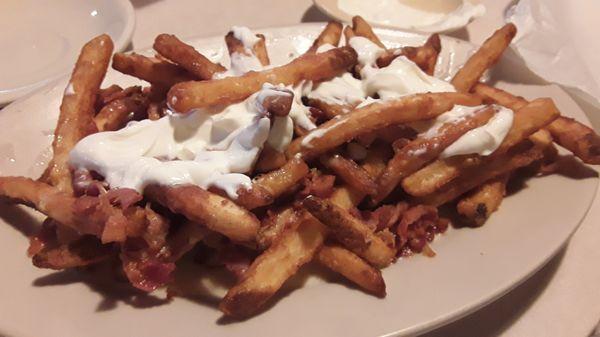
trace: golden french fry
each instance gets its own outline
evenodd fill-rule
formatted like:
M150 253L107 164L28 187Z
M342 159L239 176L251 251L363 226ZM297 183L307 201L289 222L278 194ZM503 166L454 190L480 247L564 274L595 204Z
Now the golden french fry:
M124 210L113 205L109 193L104 194L99 197L91 197L87 196L76 198L69 193L61 191L56 187L24 177L0 177L0 198L30 206L61 224L70 228L81 234L90 234L101 238L103 243L118 241L122 242L130 234L136 234L128 232L138 228L144 228L147 219L145 210L139 207L129 207ZM116 225L125 231L122 236L116 237L105 231L112 225Z
M152 200L170 209L172 212L184 215L189 220L205 225L208 229L222 234L236 242L252 242L256 239L256 235L260 224L257 218L249 211L237 205L228 199L207 191L197 186L191 185L161 186L157 185L152 185L145 188L144 194Z
M417 47L404 47L397 49L391 49L387 50L377 58L377 65L381 68L388 66L394 59L400 56L404 56L411 60L425 72L430 75L434 74L438 57L441 51L441 41L438 34L432 34L427 40L423 46Z
M32 256L32 263L37 267L57 270L61 270L69 268L81 267L97 263L105 260L115 255L112 245L103 245L97 238L87 235L68 243L64 243L54 246L44 247Z
M369 23L360 16L354 16L352 19L352 27L354 32L357 36L361 36L366 38L380 47L386 49L385 45L382 42L373 31L373 30Z
M186 44L173 35L165 34L161 34L156 37L153 47L159 54L182 67L192 74L198 79L205 80L211 79L215 74L226 70L222 65L214 63L196 50L191 46Z
M287 231L272 245L253 262L238 284L231 288L221 302L219 308L225 315L240 318L247 317L257 312L281 287L286 280L297 272L301 266L311 261L314 255L321 246L324 240L325 230L322 224L310 217L306 217L296 230Z
M411 95L379 103L374 103L340 116L322 124L317 128L312 130L305 136L295 139L285 151L289 159L299 153L303 158L313 158L361 135L391 125L405 123L433 118L451 109L455 104L466 105L478 105L481 101L473 95L456 93L430 93Z
M450 181L460 175L462 171L469 167L475 166L481 162L482 158L476 155L469 155L465 156L457 156L444 159L439 159L403 179L402 184L405 191L414 196L422 196L430 194ZM559 115L559 111L550 98L541 98L533 101L515 112L512 126L502 143L491 157L501 155L509 149L524 140L532 134L544 127L556 119Z
M556 142L563 147L570 151L587 164L600 164L600 137L594 130L571 118L560 116L546 127ZM491 87L478 82L473 91L484 99L504 106L517 108L525 105L528 103L524 98L515 96L503 90Z
M259 157L255 166L255 171L260 173L264 173L279 169L288 161L284 153L278 151L272 148L269 144L265 144L265 145L259 156Z
M341 23L334 21L329 21L323 30L320 34L315 40L312 45L308 50L307 53L316 53L319 47L323 45L328 44L335 46L338 46L341 37L343 25Z
M526 166L542 158L543 158L545 149L552 145L552 140L545 130L540 130L523 142L508 152L501 155L495 158L489 158L482 163L471 168L463 171L459 177L431 194L413 200L418 203L427 204L435 206L439 206L453 200L467 192L493 178L507 174L518 168Z
M460 200L457 205L457 211L466 220L470 223L479 226L483 225L490 215L498 209L504 198L506 191L506 185L510 174L505 174L495 178L479 186L474 190Z
M113 49L113 43L108 35L100 35L85 44L81 51L62 101L61 107L52 145L53 157L41 179L56 187L60 190L72 194L72 177L68 163L70 151L80 139L97 131L93 118L95 111L95 102L102 82L106 73Z
M134 53L129 54L117 53L113 56L112 68L125 74L133 76L164 88L168 88L176 83L193 80L194 76L182 68L170 62L148 57Z
M487 39L479 49L474 53L457 73L456 73L451 82L458 92L469 92L474 85L479 81L484 72L498 62L504 51L515 36L517 31L516 27L513 23L509 23L495 32L491 37Z
M393 191L403 178L415 172L428 163L434 160L449 146L468 131L485 124L493 116L495 112L493 108L485 108L467 117L456 123L446 123L440 128L435 136L421 135L398 151L388 163L386 168L377 180L377 188L372 200L373 204L378 204Z
M355 105L342 105L327 103L321 100L317 99L313 99L309 98L307 102L309 106L316 108L324 112L328 119L336 118L336 116L345 114L351 111L355 108Z
M259 176L255 178L250 189L243 189L238 192L238 196L236 203L243 206L248 209L252 209L270 204L278 197L289 191L303 178L308 174L309 169L305 162L299 158L293 158L279 169Z
M343 31L344 37L345 37L346 45L349 45L349 41L351 38L356 36L356 34L352 28L351 26L346 26Z
M372 267L358 256L346 249L337 245L325 244L319 251L316 256L316 260L323 265L336 272L342 275L359 286L366 291L380 297L385 297L386 293L386 286L380 271Z
M256 34L256 35L259 39L259 41L253 46L252 50L254 54L262 65L264 66L268 66L270 64L270 60L268 55L268 51L266 47L266 39L264 35L262 34Z
M118 130L125 126L129 121L141 119L147 115L146 111L150 102L149 102L148 98L141 94L134 94L130 96L117 99L110 102L102 108L94 118L98 131L113 131Z
M338 154L321 156L321 163L333 172L348 185L357 190L363 193L368 194L376 193L377 189L377 185L371 175L353 161L343 157Z
M308 80L317 82L333 78L356 64L357 56L355 51L349 47L341 47L317 54L306 54L285 65L258 72L250 72L238 77L230 77L216 80L202 81L194 81L177 84L171 88L168 94L168 101L171 107L180 112L186 112L196 108L208 107L216 105L225 105L241 101L260 89L265 82L286 85L294 85L303 80Z
M395 257L395 251L388 246L382 239L372 232L370 228L360 220L353 216L345 210L329 201L313 196L308 196L302 203L305 209L309 211L312 215L328 227L337 241L375 266L381 268L388 266Z

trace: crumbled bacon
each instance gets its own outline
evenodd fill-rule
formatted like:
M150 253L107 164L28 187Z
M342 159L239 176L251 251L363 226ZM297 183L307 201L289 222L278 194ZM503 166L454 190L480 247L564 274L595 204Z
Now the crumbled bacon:
M85 169L78 169L73 172L73 177L72 184L74 192L76 196L80 196L84 195L91 196L97 196L105 192L108 187L106 183L98 180L93 176L91 172Z
M304 178L303 183L303 188L298 194L299 199L303 199L309 195L313 195L322 198L326 198L330 196L333 192L333 188L335 181L335 176L331 175L325 175L315 170L313 170Z
M413 252L420 253L424 251L430 256L434 255L428 245L434 239L435 235L446 231L450 223L448 219L440 218L435 207L423 205L417 205L407 210L403 213L402 218L396 230L398 241L399 253L402 255L409 255Z

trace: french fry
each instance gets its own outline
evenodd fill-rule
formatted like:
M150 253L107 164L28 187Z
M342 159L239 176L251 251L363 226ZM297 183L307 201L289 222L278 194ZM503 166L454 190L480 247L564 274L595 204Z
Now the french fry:
M278 197L287 192L309 173L309 169L305 162L299 158L293 158L279 169L262 175L255 178L250 189L243 189L238 192L238 196L236 203L243 206L248 209L252 209L270 204Z
M308 98L308 105L312 107L316 108L324 112L327 118L330 119L337 117L335 116L346 114L354 109L355 105L345 105L333 104L325 102L321 100L317 99Z
M493 108L486 108L466 117L457 123L449 123L445 124L440 128L435 136L421 135L398 151L388 163L386 168L378 178L376 192L373 196L372 201L374 205L378 204L393 191L403 178L415 172L428 163L434 160L449 146L468 131L485 124L493 116L495 112Z
M187 221L182 224L174 234L170 236L168 245L170 248L171 253L170 260L174 262L178 260L189 251L193 249L195 245L210 235L215 234L202 225L191 221Z
M168 88L179 82L183 82L193 80L194 76L182 68L170 62L148 57L134 53L129 54L117 53L113 57L112 68L125 74L141 79L159 87Z
M60 190L72 194L72 178L68 163L70 151L80 139L97 131L93 118L95 111L95 101L110 61L110 57L113 50L113 43L108 35L100 35L84 45L82 49L74 69L68 86L64 94L52 145L53 157L41 179L56 187Z
M267 48L266 47L266 39L264 35L262 34L256 34L256 35L259 39L259 41L253 46L252 50L254 54L262 65L267 67L270 63L270 61Z
M571 118L561 116L546 127L551 134L553 138L558 144L572 152L576 156L581 159L584 163L595 165L600 165L600 136L591 128Z
M304 199L302 203L305 209L311 213L316 218L328 227L333 237L347 248L363 258L376 267L383 268L389 265L395 257L395 251L388 246L382 239L372 232L370 228L360 220L353 216L341 207L335 205L331 202L314 196L310 196Z
M337 245L325 244L316 255L316 260L323 265L336 272L342 275L362 288L366 291L380 297L385 297L386 293L386 287L380 271L372 267L358 256L346 249Z
M324 240L325 230L322 224L310 217L306 217L296 230L289 230L255 260L244 274L240 282L230 289L219 305L219 309L226 315L238 318L248 317L257 312L281 287L286 280L297 272L301 266L311 261L314 255L321 246Z
M182 67L192 74L198 79L203 80L207 80L212 78L217 73L227 71L222 65L214 63L197 51L191 46L184 43L175 36L167 34L161 34L156 37L153 47L159 54Z
M538 160L543 158L545 149L552 145L552 140L546 130L540 130L515 148L495 158L489 158L484 162L469 169L462 172L461 176L433 193L422 197L416 198L414 201L418 203L427 204L435 206L439 206L451 201L478 186L493 178L507 174L518 168L526 166Z
M323 45L328 44L335 46L338 46L341 37L343 25L341 23L334 21L329 21L323 30L320 34L315 40L312 45L308 50L307 53L316 53L319 47Z
M600 137L594 130L571 118L560 116L546 127L551 134L555 142L573 153L585 163L595 165L600 164ZM515 96L505 91L479 83L474 87L474 92L490 102L496 103L504 106L517 108L528 103L524 98Z
M498 62L505 50L515 36L517 31L516 27L513 23L509 23L495 32L491 37L486 40L483 44L467 61L455 75L451 82L458 92L469 92L474 85L479 81L484 72Z
M163 186L155 185L151 185L145 188L144 193L147 197L171 210L172 212L184 215L189 220L205 225L208 229L222 234L234 241L243 243L254 241L260 224L257 218L251 213L245 209L237 205L228 199L207 191L197 186L191 185Z
M144 228L146 220L144 209L137 207L131 207L125 210L113 206L108 193L95 198L87 196L76 198L69 193L61 191L56 187L24 177L0 177L0 198L30 206L61 224L74 230L78 233L94 235L102 239L103 243L122 241L128 233L124 233L124 236L113 239L106 236L105 230L112 225L128 224L123 229L132 230L136 228Z
M402 185L405 191L410 194L417 197L430 194L450 181L460 175L462 171L469 167L475 166L481 162L482 158L476 155L469 155L465 156L457 156L444 159L439 159L403 179ZM497 156L502 154L512 147L524 140L532 134L552 122L559 116L559 112L551 99L547 98L541 98L533 101L515 112L512 126L502 143L491 157Z
M401 98L380 103L374 103L331 120L310 131L307 135L296 139L291 143L286 152L289 159L299 153L304 158L313 158L361 135L391 125L405 123L433 118L451 109L455 104L466 105L476 105L480 103L480 99L468 94L452 93L430 93L405 96Z
M281 168L288 161L284 153L278 151L272 148L269 144L265 144L265 145L259 156L259 157L255 166L255 171L261 173L269 172Z
M349 45L349 41L351 38L356 36L356 34L352 28L351 26L346 26L343 31L344 37L345 37L346 45Z
M484 102L491 104L498 104L506 107L516 111L517 110L528 104L528 101L521 97L515 96L503 90L493 87L487 85L483 83L478 83L473 87L473 92L478 95L481 96Z
M460 200L457 205L457 211L468 222L476 226L480 226L484 224L493 212L499 209L506 192L506 185L510 174L505 174L488 181L481 185Z
M348 185L361 192L367 194L374 194L377 190L377 186L372 176L353 161L343 157L338 154L321 156L321 163L332 171Z
M356 64L357 56L356 52L350 47L341 47L317 54L306 54L285 65L258 72L250 72L238 77L230 77L216 80L202 81L192 81L173 85L168 94L168 101L171 107L180 112L186 112L192 109L220 105L225 105L241 101L260 89L265 82L289 85L293 85L305 80L317 82L333 78L352 66Z
M354 16L352 19L352 27L354 32L357 36L361 36L366 38L380 47L386 50L386 47L373 31L369 23L360 16Z
M382 68L388 66L393 60L399 56L404 56L415 63L427 74L433 76L438 57L441 51L441 41L438 34L433 34L428 38L423 46L417 47L404 47L397 49L392 49L386 50L383 54L378 57L377 62L378 67Z
M139 93L130 96L117 99L110 102L102 108L94 118L95 123L98 131L113 131L118 130L125 126L129 121L142 119L145 115L150 101L145 96Z
M114 255L114 251L110 245L102 245L98 238L87 235L68 243L65 243L42 248L39 252L32 256L32 263L37 267L57 270L61 270L69 268L81 267L97 263L105 260Z

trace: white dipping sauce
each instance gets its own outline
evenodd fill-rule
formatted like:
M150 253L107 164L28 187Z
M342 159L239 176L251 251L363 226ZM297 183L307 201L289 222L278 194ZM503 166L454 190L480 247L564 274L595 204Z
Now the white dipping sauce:
M424 32L440 32L459 28L464 26L474 18L485 15L485 6L481 4L475 5L466 0L379 0L375 1L357 0L338 0L338 7L343 11L350 15L360 15L368 21L397 27L416 30Z

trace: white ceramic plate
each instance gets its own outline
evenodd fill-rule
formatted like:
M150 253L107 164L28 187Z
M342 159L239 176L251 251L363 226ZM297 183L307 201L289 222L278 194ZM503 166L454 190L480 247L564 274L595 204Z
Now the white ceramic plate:
M13 226L0 223L0 240L3 274L0 290L0 335L21 336L185 336L194 335L217 336L321 336L325 335L346 336L411 335L429 330L467 314L500 296L517 285L545 264L566 242L586 213L595 194L597 178L573 179L560 176L552 176L528 181L522 191L507 198L500 209L483 228L452 230L435 240L433 247L438 254L434 259L418 256L402 260L383 271L389 293L385 299L375 298L353 288L339 278L322 272L317 274L335 282L324 282L321 277L298 275L290 281L265 312L247 321L231 323L222 320L216 307L219 297L199 291L202 287L213 289L220 295L224 290L215 286L219 279L206 272L191 276L200 287L190 287L198 291L188 299L177 298L168 304L90 282L79 274L35 269L25 254L27 240L22 233L31 231L31 213L12 206L0 206L0 217ZM60 101L67 79L43 89L26 99L13 103L0 112L0 125L5 126L0 137L0 174L37 176L43 170ZM527 97L551 96L565 114L587 122L585 115L559 87L533 83L535 79L518 64L508 59L499 64L498 72L504 80L500 86ZM298 52L295 47L306 48L322 28L318 23L290 27L258 30L267 36L271 59L280 64ZM441 76L447 75L444 70L461 64L473 48L469 43L443 37L443 59L438 68ZM380 38L389 45L417 45L425 39L421 36L379 29ZM201 51L216 58L225 51L221 37L189 41ZM110 70L105 82L126 85L137 81Z
M338 4L338 0L313 0L313 2L318 8L329 16L335 19L347 23L352 21L352 17L357 14L352 14L348 13L340 8ZM392 29L397 29L408 32L414 32L418 33L418 29L411 29L398 25L390 24L386 24L378 22L374 22L368 21L372 26L377 27ZM434 32L441 33L446 33L458 30L464 27L465 25L460 26L456 26L451 28L445 29L442 28L436 31L427 31L434 34ZM477 4L483 2L480 0L466 0L472 3ZM372 1L377 1L375 0L369 0Z
M115 50L122 51L129 43L135 24L134 9L128 0L57 0L49 1L27 0L2 0L0 4L0 21L3 27L0 36L0 45L2 49L0 56L0 107L58 78L71 70L82 45L93 37L105 33L109 34L115 43Z

